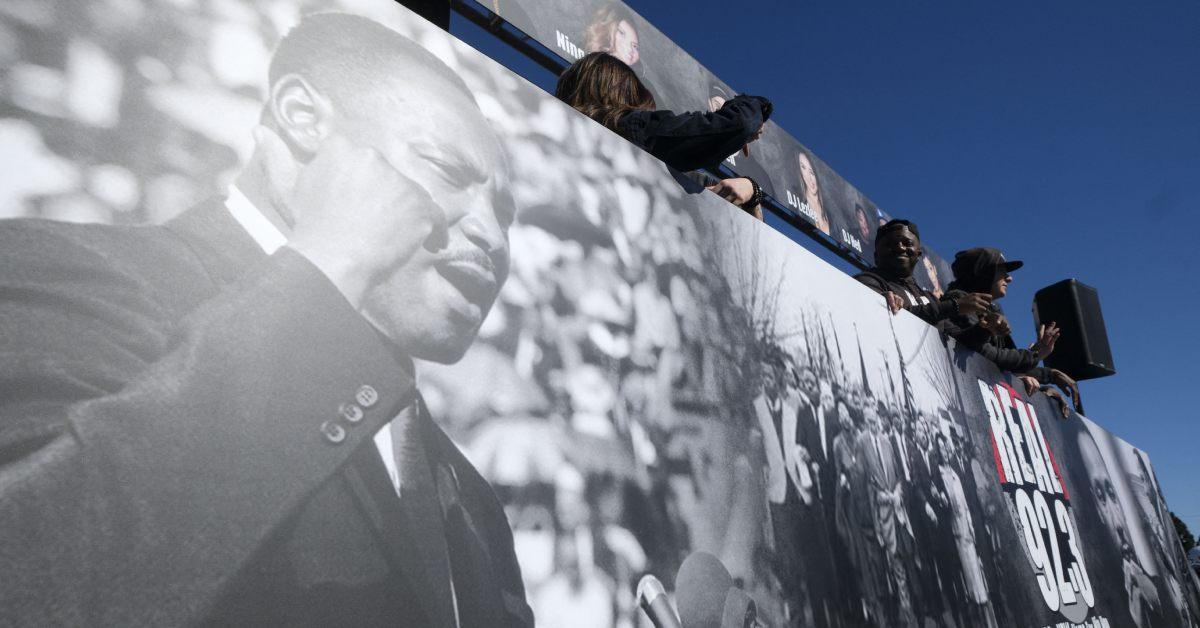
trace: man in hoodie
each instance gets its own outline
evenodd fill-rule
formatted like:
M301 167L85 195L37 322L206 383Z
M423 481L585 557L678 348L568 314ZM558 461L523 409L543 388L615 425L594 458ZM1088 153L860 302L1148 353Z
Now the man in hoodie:
M991 304L991 295L983 292L961 292L952 299L940 299L933 293L919 286L913 277L913 272L923 254L918 226L910 220L893 219L880 226L876 233L874 256L876 266L855 276L857 280L885 297L893 314L904 308L928 323L936 325L945 320L957 315L977 315L986 311Z
M953 317L944 324L944 331L958 340L962 344L978 352L1001 369L1019 375L1030 395L1040 389L1052 396L1056 394L1046 386L1056 384L1071 394L1077 408L1080 404L1079 393L1075 381L1061 371L1039 365L1053 350L1061 331L1054 321L1039 326L1037 340L1028 348L1018 348L1011 336L1011 328L997 301L1007 295L1007 287L1012 283L1011 272L1022 267L1023 261L1007 261L998 249L983 247L977 247L958 252L952 265L954 278L945 297L949 300L960 299L969 294L983 293L990 297L989 307L982 313L962 313ZM1064 414L1068 414L1063 403Z

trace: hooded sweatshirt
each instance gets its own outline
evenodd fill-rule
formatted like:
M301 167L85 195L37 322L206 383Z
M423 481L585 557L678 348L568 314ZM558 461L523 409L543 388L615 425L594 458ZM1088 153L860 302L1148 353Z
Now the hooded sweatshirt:
M936 325L940 322L956 314L958 310L956 301L941 300L933 293L919 286L911 275L904 277L877 267L873 267L854 276L856 280L882 295L890 291L900 296L904 303L904 309L915 315L928 323Z
M950 318L943 326L945 333L957 339L959 343L976 351L1005 371L1031 376L1044 384L1050 383L1050 369L1038 366L1040 360L1034 351L1017 347L1010 334L997 335L979 325L982 315L959 315ZM955 279L948 287L945 300L956 300L971 292L990 293L996 267L1002 264L1013 270L1020 267L1021 262L1008 262L996 249L971 249L958 253L953 266ZM989 307L990 311L1003 314L1003 310L998 303L992 302Z

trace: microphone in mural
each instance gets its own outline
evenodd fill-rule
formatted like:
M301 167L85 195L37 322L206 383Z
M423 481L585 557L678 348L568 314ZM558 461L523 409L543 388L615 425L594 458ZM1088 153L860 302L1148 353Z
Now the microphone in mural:
M752 628L765 625L759 621L757 605L747 593L737 586L727 568L716 556L704 551L697 551L688 556L682 564L676 577L676 593L683 625L688 628Z
M639 606L656 628L680 628L679 619L673 609L662 584L655 576L648 574L640 579L637 588L637 597Z

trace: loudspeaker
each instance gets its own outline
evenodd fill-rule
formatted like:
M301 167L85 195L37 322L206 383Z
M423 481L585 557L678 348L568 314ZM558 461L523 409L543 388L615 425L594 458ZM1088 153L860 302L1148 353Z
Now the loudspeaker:
M1077 380L1091 379L1112 375L1116 373L1097 291L1091 287L1070 278L1043 288L1035 293L1033 308L1035 326L1053 321L1061 328L1061 335L1052 354L1044 361L1047 366L1058 369Z

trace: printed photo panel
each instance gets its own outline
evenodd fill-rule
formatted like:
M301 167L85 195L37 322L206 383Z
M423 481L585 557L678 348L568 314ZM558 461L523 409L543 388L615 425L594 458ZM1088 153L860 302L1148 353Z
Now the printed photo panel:
M690 193L655 159L393 2L97 3L86 11L69 2L22 3L0 12L0 27L12 34L0 141L9 170L23 174L1 191L9 218L0 225L6 263L0 267L8 396L4 397L1 549L32 585L0 588L1 614L23 624L70 623L342 623L585 626L638 625L637 584L647 574L660 579L687 626L751 615L767 626L1190 625L1197 616L1195 579L1180 571L1177 543L1146 456L1076 413L1068 414L907 313L891 316L879 296L711 193ZM368 279L376 296L354 304L305 261L288 232L308 219L306 199L355 175L350 161L318 162L308 141L326 128L403 175L371 180L372 191L416 190L394 196L397 211L433 210L446 219L396 271ZM796 197L879 210L810 155L818 192ZM383 383L330 384L366 364L395 376ZM704 107L713 82L697 74L694 91L662 94ZM173 235L182 223L227 234L192 245ZM362 332L351 344L324 336L329 319ZM449 244L463 247L413 277L408 269ZM331 240L358 207L323 222ZM325 177L296 195L294 187L321 166ZM321 73L313 68L342 55L354 61ZM528 10L529 24L544 37L543 13ZM581 2L563 9L589 18L597 8ZM272 332L290 324L305 332L282 340ZM269 308L283 294L304 308ZM857 227L834 216L830 232ZM221 334L245 327L238 343Z

